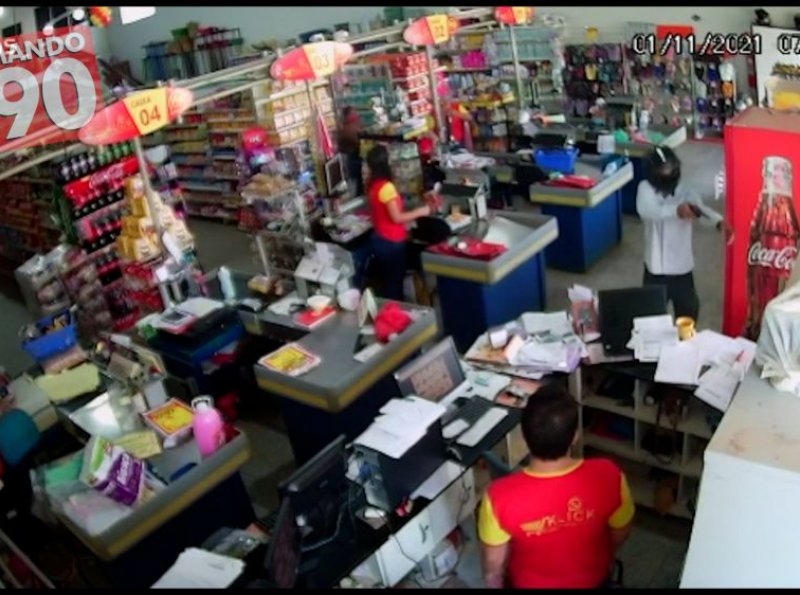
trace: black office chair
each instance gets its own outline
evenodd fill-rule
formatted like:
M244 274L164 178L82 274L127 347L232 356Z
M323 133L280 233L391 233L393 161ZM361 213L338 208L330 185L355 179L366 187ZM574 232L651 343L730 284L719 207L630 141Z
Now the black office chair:
M481 458L488 464L490 475L493 480L502 477L518 470L524 465L528 463L530 456L526 457L519 466L513 468L506 463L492 451L484 451ZM617 559L614 564L614 570L609 580L608 584L604 585L604 588L623 588L623 576L624 568L621 561Z

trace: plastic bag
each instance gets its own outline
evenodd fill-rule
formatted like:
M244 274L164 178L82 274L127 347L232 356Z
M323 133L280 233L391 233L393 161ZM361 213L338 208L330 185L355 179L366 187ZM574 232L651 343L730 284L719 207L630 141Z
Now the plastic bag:
M791 286L767 304L763 316L761 330L757 344L756 360L762 367L761 377L769 379L772 385L779 390L793 393L800 397L800 285L796 284Z
M85 447L83 466L81 473L81 480L86 484L117 502L130 506L137 504L143 496L145 485L145 464L108 440L100 437L93 437Z

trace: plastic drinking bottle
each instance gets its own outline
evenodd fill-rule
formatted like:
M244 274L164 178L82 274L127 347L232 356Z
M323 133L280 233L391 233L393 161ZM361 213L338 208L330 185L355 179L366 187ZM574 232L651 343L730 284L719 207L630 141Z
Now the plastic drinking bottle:
M204 458L212 454L223 444L224 438L224 423L218 410L214 408L212 398L208 396L201 396L192 400L191 405L195 412L193 422L193 431L201 456Z

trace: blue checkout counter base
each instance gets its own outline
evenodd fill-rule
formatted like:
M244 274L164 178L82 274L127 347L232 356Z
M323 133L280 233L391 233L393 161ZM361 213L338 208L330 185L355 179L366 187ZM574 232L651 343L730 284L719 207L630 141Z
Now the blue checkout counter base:
M643 158L629 157L633 167L633 179L622 188L622 212L627 215L638 215L636 207L636 197L639 184L645 177Z
M202 543L222 527L244 529L257 519L239 471L213 488L185 510L168 521L160 528L116 559L102 564L103 572L116 588L148 588L160 578L175 562L184 549L191 547L200 547Z
M317 408L286 397L276 396L296 463L299 467L321 451L341 434L346 434L348 441L353 440L366 430L378 414L381 407L392 398L400 396L398 387L393 375L389 374L380 380L341 411L333 412Z
M506 323L515 319L525 312L545 310L546 304L545 256L543 252L539 252L498 282L493 284L485 284L442 276L437 276L437 285L445 334L452 336L459 352L463 354L469 349L476 339L490 327Z
M547 264L553 268L573 272L584 273L611 249L622 241L622 230L621 191L618 191L593 207L585 208L546 204L541 205L541 214L554 216L558 220L559 237L546 248Z

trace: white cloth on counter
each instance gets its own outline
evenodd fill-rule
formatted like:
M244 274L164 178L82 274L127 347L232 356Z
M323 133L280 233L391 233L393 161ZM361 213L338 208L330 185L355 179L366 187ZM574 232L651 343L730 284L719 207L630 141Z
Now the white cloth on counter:
M776 389L800 396L800 285L793 285L768 303L763 315L761 332L759 338L756 360L762 367L761 378L768 378Z

